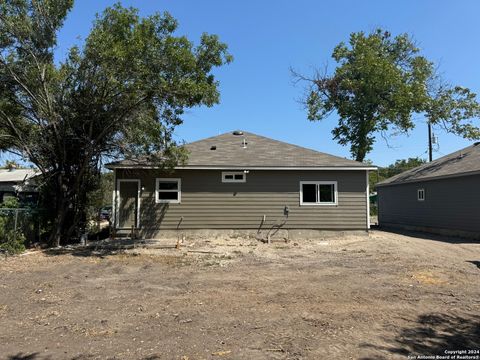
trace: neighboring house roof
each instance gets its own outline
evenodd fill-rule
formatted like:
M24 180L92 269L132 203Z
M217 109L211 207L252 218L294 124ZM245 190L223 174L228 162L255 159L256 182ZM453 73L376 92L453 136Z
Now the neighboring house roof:
M377 186L397 185L408 182L408 183L447 177L453 177L465 175L471 175L480 173L480 142L477 143L428 163L401 173L385 180L377 184Z
M37 173L37 171L33 169L0 169L0 182L12 182L19 183L34 177Z
M310 168L346 168L372 170L377 168L360 162L335 156L261 136L252 133L236 131L227 133L186 144L186 148L190 153L186 164L176 168L195 169L272 169L279 168L283 169ZM125 160L107 164L107 168L154 167L154 165L143 158L135 160ZM234 133L241 133L239 136Z
M5 191L20 191L29 189L33 184L34 178L38 173L38 171L34 169L0 169L0 190Z

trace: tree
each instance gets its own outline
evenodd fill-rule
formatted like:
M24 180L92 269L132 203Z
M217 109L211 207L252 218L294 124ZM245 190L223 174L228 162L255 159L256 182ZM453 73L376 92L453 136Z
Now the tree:
M376 189L376 184L384 180L408 170L422 165L426 163L426 160L418 157L414 157L416 158L411 158L399 160L396 160L395 163L390 165L386 167L379 167L377 172L372 171L369 174L370 189L372 191Z
M87 197L87 214L89 219L96 218L101 208L112 204L112 193L114 189L114 172L104 172L100 175L99 186L95 190L90 192Z
M73 0L0 0L0 149L18 155L36 165L42 173L44 180L43 191L48 197L46 204L51 206L52 220L51 243L56 245L72 236L85 216L87 193L97 188L103 159L121 157L149 156L167 169L185 159L186 154L172 139L173 130L182 122L182 114L186 108L203 105L211 106L219 102L218 84L212 73L212 69L232 61L226 46L216 35L203 34L197 46L183 36L175 36L177 21L167 13L140 18L137 10L116 4L96 17L91 31L81 47L71 47L66 59L59 62L53 61L57 34L73 4Z
M437 80L437 82L430 86L430 95L427 103L425 107L425 115L430 124L439 126L448 132L461 136L467 139L474 140L480 138L480 129L474 125L472 119L480 117L480 107L476 99L476 94L467 88L459 86L451 86L447 84L443 84Z
M310 78L294 72L295 79L308 83L306 96L303 101L308 111L308 119L312 121L323 120L335 111L339 118L338 125L332 130L333 138L343 145L350 144L350 152L357 161L363 161L366 155L372 150L377 134L388 136L389 132L398 133L407 133L416 126L411 115L423 113L431 124L441 124L447 130L468 138L477 138L480 134L480 130L467 120L480 115L480 107L476 99L476 95L468 89L443 83L435 72L433 64L420 54L420 50L408 35L404 34L394 37L388 32L378 29L368 35L363 32L352 33L348 45L342 42L334 50L332 56L338 65L332 74L316 72L314 77Z
M0 167L1 168L9 169L9 170L13 169L20 168L20 166L16 161L12 160L6 160L3 166Z

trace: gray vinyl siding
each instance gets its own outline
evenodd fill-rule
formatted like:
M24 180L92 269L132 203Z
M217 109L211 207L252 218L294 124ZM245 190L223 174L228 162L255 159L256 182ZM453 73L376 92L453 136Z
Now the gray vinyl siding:
M366 172L361 170L349 171L249 171L245 183L221 183L221 170L180 170L171 174L166 174L156 170L124 170L116 169L117 179L140 179L142 188L141 199L140 223L142 228L154 230L181 229L258 229L265 214L266 220L262 227L266 227L281 223L285 220L284 209L287 205L290 210L288 218L283 228L288 229L367 229ZM337 181L338 206L300 206L299 197L300 181ZM181 204L155 204L155 178L181 178Z
M378 187L379 215L379 225L385 225L393 224L444 229L473 232L480 232L480 175L441 179L396 185ZM421 188L425 189L425 201L417 201L417 190Z

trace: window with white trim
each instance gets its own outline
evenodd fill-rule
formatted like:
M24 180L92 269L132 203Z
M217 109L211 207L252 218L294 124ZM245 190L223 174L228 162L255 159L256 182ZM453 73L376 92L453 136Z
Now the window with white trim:
M425 190L423 189L417 189L417 200L420 201L424 201L425 199Z
M181 178L157 178L156 181L155 197L156 203L181 203Z
M333 181L300 181L300 205L337 205L337 182Z
M239 171L235 172L222 172L222 182L227 183L232 182L241 183L245 183L246 181L246 173L242 171Z

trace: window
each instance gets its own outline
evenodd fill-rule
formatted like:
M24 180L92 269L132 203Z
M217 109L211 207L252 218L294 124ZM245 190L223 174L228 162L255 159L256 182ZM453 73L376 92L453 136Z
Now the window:
M181 203L181 179L177 178L156 178L156 189L155 191L156 203Z
M300 205L337 205L337 182L329 181L301 181L300 184Z
M226 183L229 182L233 182L242 183L246 182L246 173L244 172L222 172L222 182Z
M417 192L417 200L420 201L424 201L425 199L425 190L423 189L418 189Z

